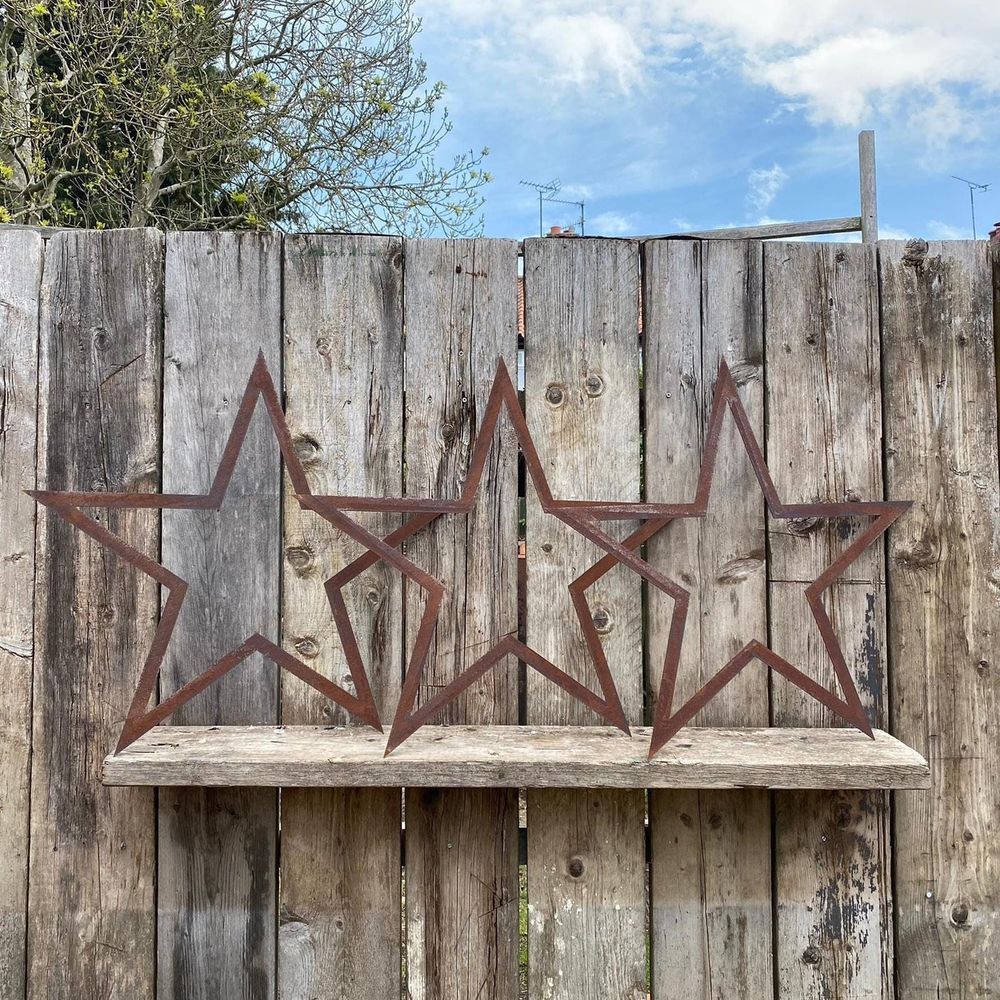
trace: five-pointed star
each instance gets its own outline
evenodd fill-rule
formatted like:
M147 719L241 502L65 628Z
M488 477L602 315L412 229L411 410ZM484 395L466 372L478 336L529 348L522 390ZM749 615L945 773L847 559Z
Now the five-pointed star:
M758 640L750 641L717 672L695 695L673 713L673 699L688 606L688 592L672 581L668 590L642 569L636 569L675 599L656 708L649 757L653 757L673 735L755 658L761 660L832 711L871 737L872 729L844 654L821 598L824 591L911 506L911 501L831 502L791 504L781 502L727 364L721 361L695 497L691 503L635 505L637 516L664 519L654 523L661 527L673 519L704 517L707 511L722 426L728 409L732 413L772 519L870 517L874 521L806 588L805 596L844 695L843 699L836 696ZM604 559L589 571L592 582L608 571L613 564ZM616 516L627 516L624 504Z
M255 632L170 696L148 709L158 673L187 591L186 582L103 527L80 508L90 508L220 510L258 400L263 400L296 495L306 499L310 493L306 476L296 454L278 398L261 351L249 379L210 490L205 494L167 494L49 491L28 491L35 499L160 583L168 595L116 748L117 753L257 651L381 732L382 727L362 662L349 662L357 695L352 694L315 671L259 633ZM342 595L329 579L324 583L335 619L340 624L348 615Z
M445 593L440 583L397 550L404 540L444 513L467 513L474 504L501 409L506 409L543 511L553 514L616 556L611 561L634 561L633 549L654 531L647 524L620 543L607 537L591 516L595 510L614 509L616 504L590 504L584 517L564 508L566 503L553 498L508 371L501 358L473 448L469 469L461 497L451 501L430 499L317 496L299 497L302 504L315 510L370 550L333 578L334 587L341 587L381 558L395 566L428 594L386 749L387 755L508 654L519 658L627 734L630 730L584 592L590 582L587 574L570 584L571 598L592 658L603 698L579 682L534 649L508 634L430 699L414 710L421 678ZM391 511L412 515L401 527L383 539L366 530L345 512L365 510ZM348 621L340 633L346 654L350 662L361 659L355 637Z

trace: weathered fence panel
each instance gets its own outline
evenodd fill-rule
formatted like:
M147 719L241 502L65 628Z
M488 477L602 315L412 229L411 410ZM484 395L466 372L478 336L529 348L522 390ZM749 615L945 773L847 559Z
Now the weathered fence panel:
M264 998L274 996L277 829L277 794L269 789L161 789L159 801L159 844L158 997L174 1000L215 1000L220 997ZM168 234L166 252L163 425L163 490L178 493L206 493L213 482L249 374L260 350L274 373L281 372L281 241L278 237L247 234ZM188 582L188 591L163 663L160 694L171 694L256 631L277 643L281 529L278 445L262 405L257 406L220 510L163 511L161 557L165 565ZM278 722L278 696L274 665L256 653L173 715L174 722L205 725Z
M870 245L775 244L764 247L765 319L768 398L767 454L778 494L788 503L882 498L881 405L875 249ZM775 792L776 959L779 998L892 997L891 885L887 862L888 806L886 795L866 791L835 794ZM866 519L805 521L771 521L769 536L769 589L772 647L830 689L842 695L803 591L870 523ZM869 548L825 594L826 605L872 723L884 726L885 654L885 600L883 550L880 546ZM828 710L780 677L773 680L773 722L777 725L843 725Z
M652 955L652 986L656 997L699 998L716 996L722 983L748 997L765 998L772 994L771 802L767 791L655 791L650 794ZM645 498L652 502L686 502L695 496L704 439L721 359L725 359L736 377L756 433L763 435L763 271L761 243L690 243L664 241L646 245L644 257ZM725 424L707 517L677 521L651 540L647 557L692 591L674 704L683 704L749 640L768 638L763 498L732 418ZM693 721L694 725L767 725L769 716L767 671L757 663L736 677ZM648 659L652 701L655 705L673 606L671 599L650 587L648 594Z
M403 399L402 252L399 240L311 236L286 239L284 249L284 381L286 419L312 493L398 496L402 493ZM400 993L401 793L393 789L286 789L281 796L280 898L278 942L279 997L283 1000L382 1000ZM323 583L355 556L354 548L320 516L301 508L286 475L283 510L282 643L285 649L348 690L352 681L339 643ZM349 584L346 599L382 719L389 719L399 696L402 659L402 580L381 562ZM281 719L284 724L353 724L351 716L289 673L281 673ZM386 535L400 518L373 515L373 530Z
M998 481L996 360L988 251L983 243L932 243L924 254L898 243L881 243L880 255L886 398L887 487L891 495L916 498L915 506L889 538L892 721L896 732L930 761L933 788L926 794L897 793L893 842L896 900L898 991L902 997L983 998L995 996L1000 982L1000 678L998 667L1000 540L1000 485Z
M640 463L638 306L639 264L637 244L623 241L529 241L525 245L525 414L554 497L639 500ZM594 995L640 1000L645 995L646 921L645 910L644 793L632 791L530 790L527 795L528 853L527 863L529 993L547 1000ZM582 682L595 689L598 681L566 588L604 553L552 517L543 513L532 486L528 484L526 509L527 571L527 644ZM642 632L640 579L619 566L590 589L588 598L629 723L642 723ZM534 724L600 723L587 709L534 671L527 671L527 722Z
M406 932L408 985L410 1000L499 1000L517 995L517 789L409 789L406 795ZM406 359L406 495L454 499L460 496L475 437L500 358L515 372L517 244L503 240L417 241L406 243ZM516 634L517 486L517 446L503 424L494 441L474 507L467 515L444 515L408 544L407 553L445 586L444 604L418 695L418 704L427 700L510 632ZM510 724L517 722L517 664L508 657L448 706L437 721ZM412 647L425 598L418 585L406 581L408 653Z
M4 304L0 350L0 840L0 996L22 997L24 992L28 864L33 606L36 513L34 502L24 493L35 486L37 408L39 287L42 273L43 243L39 235L21 231L0 233L0 301Z
M102 788L100 762L116 741L157 617L157 590L153 582L59 518L40 509L37 532L28 918L27 995L32 998L149 998L153 996L156 844L153 796L144 790ZM39 323L38 481L47 488L147 492L159 488L163 238L149 229L112 232L62 232L50 239L46 251ZM107 528L140 550L156 552L159 522L153 511L96 511Z
M1000 810L997 655L1000 524L994 295L989 254L984 243L848 245L670 241L533 240L524 243L525 414L555 496L660 501L692 500L720 358L727 360L783 500L916 499L915 507L827 593L828 606L870 716L931 759L933 789L895 794L892 825L881 793L654 792L647 798L638 791L531 791L527 796L527 957L518 954L517 790L407 790L388 790L286 790L267 790L102 789L99 762L114 745L164 597L149 579L23 495L28 488L207 492L257 352L263 349L312 492L458 497L499 357L516 371L518 254L513 241L170 233L138 231L0 234L0 996L17 1000L280 997L284 1000L513 1000L526 961L529 1000L608 996L654 999L992 997L1000 975ZM340 684L350 682L322 583L361 551L296 501L263 407L258 407L221 511L95 510L99 521L189 580L190 594L163 666L161 695L174 690L256 629ZM836 683L801 593L863 524L770 519L732 421L726 421L707 517L677 521L645 548L648 560L692 591L675 704L687 699L751 638L767 641L833 690ZM519 498L517 444L502 417L476 504L468 515L446 514L406 544L406 554L445 584L446 604L418 696L424 702L502 636L515 633L592 688L597 679L565 587L602 554L540 508L530 480ZM587 593L630 723L650 721L673 602L619 566ZM384 725L390 726L423 599L418 586L378 561L345 591ZM348 724L347 714L257 654L178 712L172 721ZM521 691L515 662L500 663L434 721L505 723L546 723L595 724L596 718L530 668ZM700 725L838 724L829 713L754 663L694 720ZM526 622L516 604L520 517L526 554ZM385 535L401 517L359 513L359 521Z

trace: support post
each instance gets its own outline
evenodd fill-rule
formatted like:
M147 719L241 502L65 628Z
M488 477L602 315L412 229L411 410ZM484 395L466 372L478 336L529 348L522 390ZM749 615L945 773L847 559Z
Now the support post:
M875 136L874 130L862 130L858 137L860 184L860 207L862 238L863 243L874 243L878 241L877 195L876 179Z

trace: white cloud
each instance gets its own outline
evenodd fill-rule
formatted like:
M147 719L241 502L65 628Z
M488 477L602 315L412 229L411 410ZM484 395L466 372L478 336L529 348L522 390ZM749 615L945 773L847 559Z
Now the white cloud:
M620 236L636 232L634 223L627 216L611 211L605 211L587 220L586 230L589 235Z
M928 223L927 235L930 239L941 240L968 240L972 238L971 221L968 227L953 225L933 220ZM977 235L982 238L987 227L979 229Z
M769 168L760 168L752 170L748 176L747 184L748 188L747 195L748 206L757 213L762 213L770 206L788 179L788 174L776 163Z
M898 113L932 145L975 136L978 117L1000 91L1000 4L989 0L835 0L756 0L752 3L717 0L593 0L585 7L575 0L508 0L504 4L461 0L418 0L418 13L450 20L453 31L467 36L470 29L489 39L490 58L503 60L510 80L544 91L586 90L596 100L617 99L646 87L653 71L666 64L683 73L692 48L698 46L720 63L739 65L749 80L772 89L782 99L782 110L804 110L814 122L845 126L863 125L876 113ZM970 106L969 91L980 94L979 111Z

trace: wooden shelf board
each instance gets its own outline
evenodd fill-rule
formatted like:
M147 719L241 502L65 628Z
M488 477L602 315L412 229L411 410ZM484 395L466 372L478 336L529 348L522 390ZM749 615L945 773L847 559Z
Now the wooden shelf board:
M651 730L637 727L630 738L611 728L462 726L424 726L388 757L384 757L385 736L364 728L296 726L282 727L157 727L118 754L106 758L102 774L105 785L156 786L247 786L314 787L376 786L688 788L880 789L929 787L928 763L915 751L880 729L873 740L852 729L732 729L686 728L670 741L651 762L647 758Z

